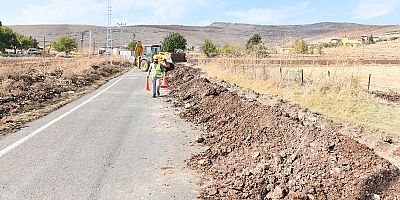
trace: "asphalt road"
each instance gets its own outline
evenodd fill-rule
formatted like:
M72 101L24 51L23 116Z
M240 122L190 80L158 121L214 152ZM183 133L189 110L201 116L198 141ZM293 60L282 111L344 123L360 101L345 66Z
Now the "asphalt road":
M174 114L174 110L165 103L162 98L156 99L150 98L150 93L143 91L145 73L140 72L136 69L122 76L112 80L97 90L39 120L31 123L21 131L0 138L0 200L43 199L193 199L197 196L196 191L196 184L198 180L195 174L188 169L183 161L193 153L198 151L198 147L190 145L197 133L190 125L182 121Z

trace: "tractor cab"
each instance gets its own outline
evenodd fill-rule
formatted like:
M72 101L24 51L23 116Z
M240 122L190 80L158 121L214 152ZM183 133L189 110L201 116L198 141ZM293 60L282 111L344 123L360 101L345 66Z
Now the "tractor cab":
M153 60L153 56L159 54L161 51L161 45L144 45L143 48L143 54L141 57L139 65L141 70L144 71L148 71L151 62L152 64Z

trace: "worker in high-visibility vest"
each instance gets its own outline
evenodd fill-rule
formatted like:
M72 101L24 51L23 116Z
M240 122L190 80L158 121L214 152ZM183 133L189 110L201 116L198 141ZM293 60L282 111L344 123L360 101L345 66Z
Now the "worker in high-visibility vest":
M152 97L154 98L157 96L155 95L160 96L160 92L161 78L166 75L165 74L166 71L164 67L161 63L162 61L162 57L158 55L156 55L153 57L155 62L151 63L150 68L148 72L147 78L151 77L152 83Z

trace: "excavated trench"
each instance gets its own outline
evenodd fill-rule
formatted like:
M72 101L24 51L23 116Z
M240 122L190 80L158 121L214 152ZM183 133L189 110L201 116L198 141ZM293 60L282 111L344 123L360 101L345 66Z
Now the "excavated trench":
M180 117L195 124L204 127L204 134L196 141L204 144L205 148L203 152L192 156L187 162L190 167L204 175L203 189L200 198L205 199L372 199L400 199L400 170L389 162L379 157L369 148L339 132L340 125L333 123L329 123L322 128L309 123L305 123L302 119L289 115L279 104L274 106L265 105L256 100L245 98L233 91L229 90L229 86L212 82L197 69L179 65L170 75L171 85L170 97L174 106L181 108Z

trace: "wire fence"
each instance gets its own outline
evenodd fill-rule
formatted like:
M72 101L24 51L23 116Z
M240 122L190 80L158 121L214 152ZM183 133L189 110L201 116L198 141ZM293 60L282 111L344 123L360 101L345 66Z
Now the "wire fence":
M374 90L377 91L387 91L392 89L392 87L375 81L374 78L377 76L381 76L381 74L374 74L367 72L361 67L351 67L346 64L329 66L323 65L312 65L290 64L286 63L278 64L265 63L263 59L255 60L257 59L239 59L219 58L217 59L198 59L195 64L202 66L211 66L220 71L229 73L235 76L239 76L248 79L267 82L275 84L281 87L304 87L302 88L312 87L321 89L336 88L336 90L354 90L358 89L368 91Z

